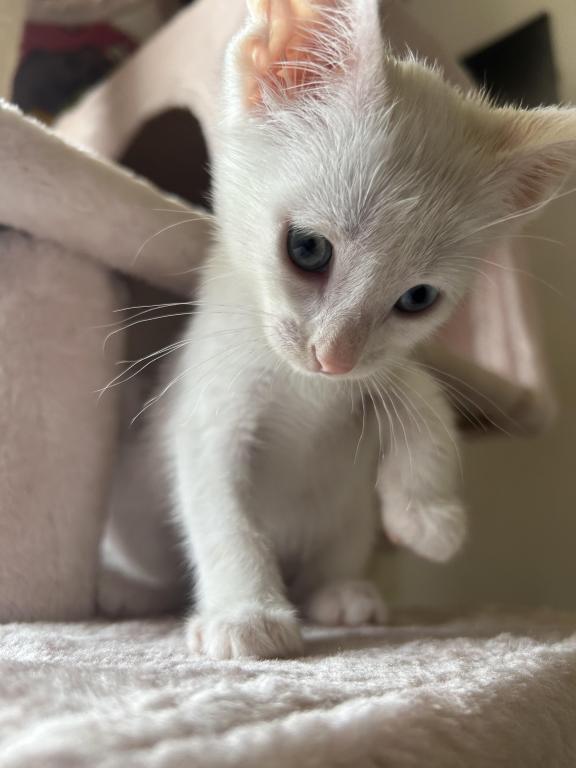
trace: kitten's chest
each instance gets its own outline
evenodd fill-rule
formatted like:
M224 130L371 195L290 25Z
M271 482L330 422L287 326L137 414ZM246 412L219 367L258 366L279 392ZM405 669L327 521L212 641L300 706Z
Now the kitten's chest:
M348 398L335 398L325 403L293 391L288 387L280 387L263 410L259 422L250 468L253 492L258 498L257 507L289 526L295 519L305 523L308 518L318 526L325 517L333 525L339 517L359 508L369 506L373 495L379 450L377 428L371 414L359 412Z

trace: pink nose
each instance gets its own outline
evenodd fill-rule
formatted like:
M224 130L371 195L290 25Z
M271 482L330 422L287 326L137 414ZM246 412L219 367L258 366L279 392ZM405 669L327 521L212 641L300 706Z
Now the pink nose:
M320 372L331 375L344 374L348 373L355 367L356 359L336 354L329 350L319 352L313 347L313 351L320 368Z

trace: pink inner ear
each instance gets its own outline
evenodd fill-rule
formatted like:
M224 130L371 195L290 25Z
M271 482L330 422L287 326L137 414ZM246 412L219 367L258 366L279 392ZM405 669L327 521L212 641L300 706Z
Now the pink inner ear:
M560 184L569 169L566 161L554 156L545 156L533 160L521 174L512 191L513 208L517 211L527 210L544 202L547 196L552 193L555 185Z
M250 4L253 16L262 25L258 33L249 34L243 45L245 95L248 105L261 105L263 89L267 87L285 97L294 97L303 89L318 84L324 69L327 73L334 68L322 53L321 36L331 34L327 26L326 11L336 7L338 0L324 0L312 3L307 0L252 0Z

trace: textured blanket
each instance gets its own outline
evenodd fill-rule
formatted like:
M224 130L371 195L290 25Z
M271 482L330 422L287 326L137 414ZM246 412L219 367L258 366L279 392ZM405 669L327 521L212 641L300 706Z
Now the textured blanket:
M180 624L173 620L150 622L10 625L0 628L0 768L79 768L84 766L166 768L226 768L230 766L278 768L378 767L475 768L568 768L576 763L576 616L540 615L521 618L480 617L429 625L404 622L388 628L351 631L310 629L307 633L307 654L298 660L216 663L187 655Z

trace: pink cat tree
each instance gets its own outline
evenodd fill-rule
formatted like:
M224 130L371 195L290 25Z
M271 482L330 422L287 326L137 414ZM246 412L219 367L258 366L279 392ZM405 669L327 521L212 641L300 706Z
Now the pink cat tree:
M118 333L103 353L104 326L118 321L114 310L125 303L116 270L186 297L195 287L193 268L202 264L211 240L213 223L199 211L114 164L129 143L152 118L175 107L188 107L198 119L211 154L218 150L214 144L221 58L227 41L242 21L246 0L199 0L167 24L103 84L93 90L50 131L3 102L0 106L0 221L10 228L0 232L0 351L0 620L81 619L94 613L98 545L119 438L120 404L114 390L98 401L95 392L119 372L113 362L124 357L125 339ZM460 405L464 399L480 421L517 433L536 432L548 423L553 405L534 325L536 317L522 278L514 270L515 256L511 246L501 246L485 269L489 279L479 281L470 299L427 355ZM406 45L441 63L450 79L466 85L465 76L394 2L388 2L386 27L393 45L401 51ZM15 65L17 30L23 21L22 4L14 2L12 17L0 30L0 83L9 83ZM166 226L191 217L195 220L184 227ZM69 7L82 5L82 0L68 0Z

